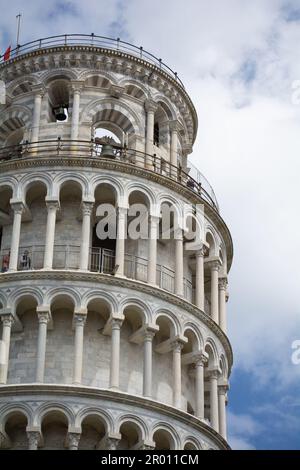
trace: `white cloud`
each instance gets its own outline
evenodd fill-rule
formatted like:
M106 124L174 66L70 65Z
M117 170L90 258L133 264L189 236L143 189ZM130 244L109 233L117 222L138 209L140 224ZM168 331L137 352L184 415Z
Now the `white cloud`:
M250 440L264 431L262 425L251 416L246 414L235 414L231 412L227 412L228 429L230 430L228 439L232 449L237 450L254 450L255 448L254 444Z

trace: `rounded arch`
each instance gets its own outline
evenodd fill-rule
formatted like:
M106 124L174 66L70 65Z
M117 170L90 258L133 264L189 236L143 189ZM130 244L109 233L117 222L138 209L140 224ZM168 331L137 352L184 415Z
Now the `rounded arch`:
M116 203L119 205L122 200L123 202L124 196L124 187L118 179L112 176L104 175L95 175L91 180L89 184L90 190L92 197L96 196L95 195L96 190L100 185L104 184L111 187L116 197Z
M38 173L34 175L34 180L32 180L32 175L29 174L24 177L20 182L20 188L22 196L22 198L25 202L26 196L29 190L30 189L34 186L38 184L43 184L46 188L47 196L49 196L51 192L52 181L50 176L44 173Z
M170 425L166 423L157 423L152 429L150 434L150 438L156 445L156 450L179 450L181 447L180 443L181 443L179 435L176 430ZM165 446L166 442L170 445Z
M75 427L77 428L81 428L83 421L87 418L91 416L96 416L104 422L105 424L106 431L108 434L114 432L114 420L112 416L105 410L99 410L98 408L94 407L89 407L83 409L79 411L75 418Z
M39 82L45 84L43 85L47 85L52 81L58 79L75 80L78 78L78 74L72 70L71 69L61 68L57 68L59 69L49 70L51 71L48 70L41 75Z
M74 289L65 286L63 287L58 287L50 289L47 293L45 300L45 304L50 306L51 307L56 300L60 297L64 298L65 297L69 299L72 303L74 307L74 309L80 308L81 301L80 300L80 296L78 292Z
M214 229L209 224L205 229L205 239L206 241L209 245L209 256L216 256L218 255L217 250L217 237Z
M84 175L81 175L77 173L67 172L62 173L64 174L59 174L54 178L53 183L53 192L52 196L58 199L59 199L61 191L63 187L64 186L69 183L73 183L79 186L80 189L82 194L82 197L86 197L88 195L89 191L89 186L88 181L85 177Z
M18 105L13 105L3 111L0 115L0 141L5 144L5 143L9 137L14 135L19 130L24 130L29 127L32 121L32 114L29 108L24 106ZM17 143L17 144L21 142L23 138L24 132ZM12 144L10 141L9 145L14 145L14 141Z
M120 86L124 87L125 94L141 100L143 99L145 100L150 98L150 94L146 86L141 83L140 81L133 79L129 79L128 77L124 77L119 83L119 87Z
M128 134L142 134L143 130L141 120L137 114L127 105L121 101L113 99L104 99L94 101L88 105L81 113L81 122L89 122L93 125L97 125L103 121L110 121L117 125L124 132Z
M95 290L86 292L82 297L81 303L81 307L85 309L86 308L88 309L91 302L99 300L104 301L107 305L109 309L111 314L118 313L119 305L118 301L114 294L110 292L101 290L102 289L97 289Z
M75 423L75 417L73 411L69 408L63 404L55 402L50 403L43 403L35 412L33 420L33 425L40 427L42 426L43 421L48 414L53 413L61 413L65 418L69 426L69 427L73 427Z
M38 83L38 79L36 76L32 75L23 75L23 76L10 82L10 83L7 88L10 95L16 96L15 91L24 84L29 83L33 85L39 84ZM23 91L24 94L26 91ZM26 90L26 86L25 89Z
M219 364L220 364L221 375L224 380L227 380L228 376L228 366L227 361L223 353L221 353L220 358Z
M120 302L119 306L121 313L122 311L123 314L126 309L131 307L136 308L140 311L143 318L144 323L151 323L152 321L152 313L150 308L148 304L145 302L137 298L133 297L129 298L127 296L125 299Z
M156 105L160 105L166 114L167 118L170 120L175 120L177 119L177 115L174 106L170 100L164 95L160 93L156 93L155 95L154 93L153 100L158 104Z
M17 198L19 193L18 194L19 188L19 184L17 180L13 177L7 176L1 176L0 191L0 192L5 190L7 189L11 190L12 194L12 198Z
M156 207L157 201L155 194L147 185L141 182L137 182L133 181L128 183L127 184L125 188L128 200L129 202L130 195L134 192L140 192L147 198L149 205L149 206L151 213L155 211L152 210Z
M201 450L202 448L201 444L200 443L196 438L192 436L189 436L184 439L183 450Z
M89 71L84 71L80 72L77 79L84 82L87 82L90 78L97 77L105 79L112 84L118 85L119 84L114 75L108 72L103 70L99 71L93 71L87 70ZM98 86L96 85L90 85L93 86Z
M32 415L32 411L30 407L28 405L19 403L18 405L11 403L9 403L2 408L0 412L1 420L1 425L2 429L4 429L7 421L10 417L12 415L15 413L19 413L25 417L27 421L27 425L30 426L32 423L33 418Z
M160 309L155 312L154 317L154 321L156 324L159 319L165 318L173 327L173 332L175 336L181 334L181 327L180 322L175 313L172 312L165 309Z
M208 352L208 367L211 368L218 368L219 366L219 357L217 348L215 343L213 339L211 338L207 338L205 343L205 347L204 349L207 354Z
M148 432L147 426L143 419L135 415L127 414L125 415L121 415L118 420L116 424L116 431L120 433L121 431L120 432L122 425L123 425L128 423L133 424L138 428L139 432L139 437L143 440L147 438Z
M196 341L196 346L198 351L202 350L204 347L204 340L202 335L198 327L194 323L187 321L183 326L183 335L188 337L187 334L187 333L191 332L194 336Z
M43 305L43 296L42 292L39 288L29 287L22 287L18 289L12 292L12 293L9 297L7 303L12 309L12 313L15 314L18 306L25 298L33 298L37 304L38 305Z

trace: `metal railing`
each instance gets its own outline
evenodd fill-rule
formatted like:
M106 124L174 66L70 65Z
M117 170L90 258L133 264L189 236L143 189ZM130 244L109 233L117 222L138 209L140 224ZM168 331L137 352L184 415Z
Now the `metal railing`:
M191 164L191 172L186 172L155 154L151 155L137 150L131 149L117 145L109 145L106 143L92 140L90 141L79 141L63 140L59 138L56 140L48 140L36 142L27 142L12 146L0 148L0 172L1 170L1 162L40 156L67 158L76 156L109 161L115 161L150 170L163 176L170 178L183 185L195 192L203 199L219 211L217 199L211 186L203 175ZM108 147L112 148L108 155L106 152Z
M71 244L54 244L53 269L60 270L79 270L80 246ZM18 271L40 270L43 269L44 253L45 245L23 245L19 248ZM115 251L105 248L91 247L89 254L89 271L106 274L114 274L115 266ZM125 254L125 266L124 273L127 278L136 280L147 283L148 269L148 259L131 254ZM157 285L161 288L171 293L175 293L175 272L166 266L161 265L157 265ZM194 294L192 282L191 280L184 278L184 298L190 302L194 303ZM8 271L9 265L9 249L0 251L0 269L2 273Z
M69 34L52 36L39 39L18 46L10 51L10 59L13 59L21 55L38 50L61 46L82 46L100 48L123 52L132 55L148 62L156 66L163 71L167 73L174 79L184 88L183 82L179 79L177 72L174 71L159 58L146 50L141 46L137 46L125 41L123 41L119 38L116 39L93 34ZM0 64L6 63L4 62L4 53L0 58Z

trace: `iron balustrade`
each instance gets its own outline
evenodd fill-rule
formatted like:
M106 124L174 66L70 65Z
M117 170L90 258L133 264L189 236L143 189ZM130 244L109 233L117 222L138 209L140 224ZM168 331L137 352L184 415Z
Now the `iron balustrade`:
M55 244L53 255L53 270L79 270L80 246L72 244ZM18 271L42 270L43 268L45 245L38 244L36 245L23 245L19 248ZM89 253L89 271L97 273L108 274L113 275L115 268L115 252L109 249L96 247L91 247ZM125 275L127 278L147 283L148 269L148 260L142 257L126 253L125 256ZM158 263L157 268L157 285L162 289L171 293L175 293L175 272L171 269ZM192 281L184 277L184 298L194 304L194 291ZM9 267L9 249L0 251L0 271L3 273L7 272Z
M195 166L188 162L190 168L188 173L181 168L173 165L168 161L160 157L155 154L151 155L143 152L118 145L113 145L102 142L102 143L93 140L89 141L81 141L63 140L59 138L56 140L47 140L36 142L27 142L12 146L8 146L0 148L0 172L2 162L33 157L38 158L39 156L67 158L70 157L84 157L109 161L115 160L119 162L149 170L174 180L195 192L218 211L219 211L218 203L214 192L207 180ZM111 155L107 156L102 151L104 147L112 147Z
M100 48L122 52L132 55L152 64L168 74L184 88L183 82L179 79L177 72L174 71L159 58L143 48L117 38L118 39L93 34L74 34L56 35L35 40L18 46L11 50L10 59L14 59L21 55L39 50L62 46L83 46L95 48ZM0 64L7 63L4 60L4 53L0 58Z

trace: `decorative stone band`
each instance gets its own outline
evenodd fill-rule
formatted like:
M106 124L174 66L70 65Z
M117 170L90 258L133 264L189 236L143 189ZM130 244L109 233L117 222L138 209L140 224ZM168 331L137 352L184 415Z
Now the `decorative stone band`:
M30 272L20 271L12 273L5 273L0 275L0 286L8 282L27 281L31 280L82 281L95 282L105 284L118 286L133 290L137 289L140 292L155 296L156 298L161 299L182 308L186 311L194 315L215 333L222 344L226 353L228 361L228 372L229 376L233 361L233 352L229 341L227 337L218 325L208 316L198 308L182 298L167 292L155 286L125 278L120 278L98 273L67 271L42 271Z
M114 390L99 390L92 388L80 386L64 385L41 384L27 385L4 385L0 387L0 416L7 407L1 408L1 400L3 403L3 398L9 401L11 396L18 397L21 402L29 401L32 398L34 402L37 395L41 400L44 395L46 401L51 403L51 396L55 401L57 396L66 397L70 403L70 398L75 399L84 399L88 408L88 403L91 398L93 404L96 398L98 404L102 401L102 406L108 402L119 403L128 407L132 406L134 410L140 409L139 415L141 415L141 410L145 409L149 415L149 412L160 415L160 421L164 416L167 422L170 419L175 419L178 423L188 427L192 430L202 433L215 444L217 448L226 450L230 448L228 444L224 438L210 426L198 418L172 406L157 402L149 398L132 395ZM16 406L18 402L15 400Z

